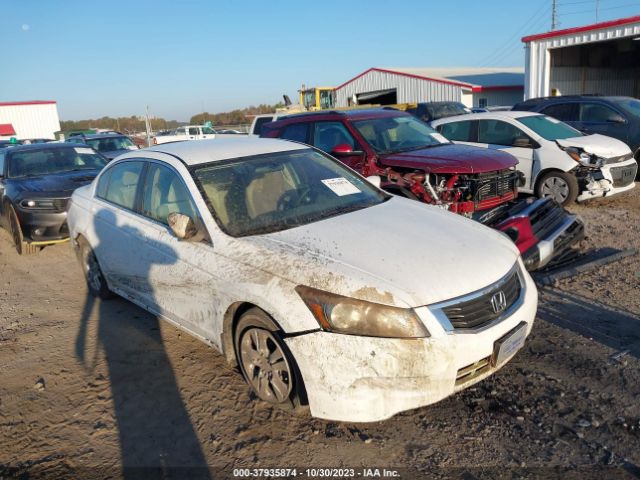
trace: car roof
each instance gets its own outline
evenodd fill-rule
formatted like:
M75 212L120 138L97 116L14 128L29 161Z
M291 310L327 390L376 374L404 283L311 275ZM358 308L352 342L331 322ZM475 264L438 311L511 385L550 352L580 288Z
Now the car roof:
M117 133L100 133L96 134L92 134L80 135L77 136L86 139L98 139L103 138L122 137L126 137L126 135L125 134ZM72 138L74 137L69 137Z
M448 123L453 121L487 119L514 119L532 116L545 116L542 114L537 112L523 111L491 111L485 112L472 113L447 117L433 121L432 124L439 124Z
M46 143L24 144L12 146L11 151L14 152L18 152L32 150L44 150L57 149L77 147L80 148L92 148L83 143L61 142L48 142Z
M286 115L282 120L286 121L294 119L307 118L311 118L321 116L335 116L355 119L376 118L405 115L410 115L405 112L391 107L376 107L372 108L355 108L351 110L325 110Z
M239 138L234 137L199 140L170 142L126 154L119 158L138 158L145 155L140 153L148 151L167 154L177 157L188 165L197 165L212 162L257 155L307 149L311 147L305 145L284 140L260 138L249 138L243 136Z

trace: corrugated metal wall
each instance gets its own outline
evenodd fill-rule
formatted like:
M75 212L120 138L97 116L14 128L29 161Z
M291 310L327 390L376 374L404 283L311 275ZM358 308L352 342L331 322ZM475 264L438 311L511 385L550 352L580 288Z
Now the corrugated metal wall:
M394 88L397 88L397 102L402 103L408 103L426 101L462 101L462 87L390 73L377 71L371 71L349 83L336 91L336 98L337 106L342 107L348 106L348 99L357 94Z
M54 133L60 130L60 124L56 104L27 104L25 105L18 105L0 106L0 124L12 124L18 139L39 138L46 138L55 139Z
M560 95L586 94L618 95L640 97L640 68L630 69L614 69L583 67L553 67L551 71L550 88L558 90Z
M487 100L487 106L511 106L519 102L523 101L523 90L506 90L504 91L496 91L474 92L473 95L473 106L479 106L479 101L483 98Z

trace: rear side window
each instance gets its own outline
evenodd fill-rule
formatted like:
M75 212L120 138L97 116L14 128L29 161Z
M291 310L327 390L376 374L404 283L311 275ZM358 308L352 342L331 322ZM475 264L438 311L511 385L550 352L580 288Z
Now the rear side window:
M196 208L186 187L179 176L175 172L168 168L157 164L151 163L147 171L143 197L143 214L148 217L164 224L168 225L167 217L171 213L181 213L195 220L196 216Z
M0 150L0 177L3 176L4 176L4 170L5 158L5 154L4 152Z
M308 137L309 123L303 123L297 124L289 125L285 127L282 134L280 138L299 142L304 143L308 143Z
M546 115L557 119L561 121L578 121L578 103L561 103L557 104L551 105L541 110L541 114L542 113Z
M189 128L189 135L198 135L199 133L199 132L198 128Z
M110 202L130 210L134 210L136 194L138 184L143 166L143 162L124 162L116 165L110 169L107 188L102 198ZM97 188L100 189L100 184Z
M463 121L461 122L453 122L444 124L437 127L438 131L449 140L456 141L474 142L477 140L472 137L472 121Z

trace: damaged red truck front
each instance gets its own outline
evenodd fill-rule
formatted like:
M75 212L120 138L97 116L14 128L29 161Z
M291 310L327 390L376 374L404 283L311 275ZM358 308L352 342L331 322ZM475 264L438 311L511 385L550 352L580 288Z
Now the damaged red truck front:
M410 115L393 109L377 108L306 113L284 117L278 121L265 125L262 136L292 140L311 145L334 156L366 177L379 176L381 188L392 193L434 205L469 217L502 231L516 243L528 270L538 269L569 254L574 246L584 235L583 223L550 199L535 199L517 200L517 190L523 179L516 169L517 159L506 153L451 143L429 126Z

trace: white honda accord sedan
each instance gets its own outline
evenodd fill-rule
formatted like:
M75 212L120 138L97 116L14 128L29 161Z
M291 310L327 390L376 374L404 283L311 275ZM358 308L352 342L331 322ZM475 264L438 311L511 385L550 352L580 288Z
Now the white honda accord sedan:
M170 143L121 155L111 162L91 185L75 190L68 215L71 239L84 268L90 292L105 299L115 292L219 349L231 364L236 362L249 385L260 399L289 408L309 408L313 416L334 420L367 422L385 419L401 411L434 403L492 374L514 356L530 333L537 307L537 291L510 239L467 218L426 205L387 194L331 157L305 145L280 140L243 138Z

